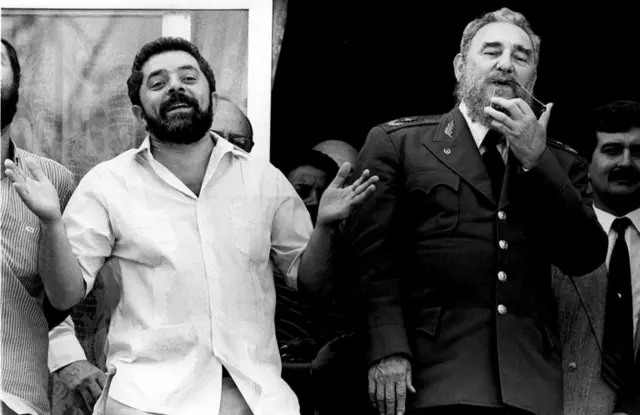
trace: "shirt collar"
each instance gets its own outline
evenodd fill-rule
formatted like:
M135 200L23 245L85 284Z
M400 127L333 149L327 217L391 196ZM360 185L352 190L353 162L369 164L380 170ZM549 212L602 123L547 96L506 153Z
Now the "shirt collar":
M606 233L609 234L614 220L618 218L617 217L608 212L600 209L594 205L593 207L599 222ZM639 233L640 231L640 207L624 216L630 219L633 225Z
M470 117L468 113L468 108L463 100L459 105L459 109L467 123L473 138L475 142L477 147L480 148L483 140L489 130L489 128L482 124L477 122L473 122Z
M210 131L211 136L215 143L214 151L220 151L223 155L229 152L236 156L241 157L248 158L248 153L239 148L235 146L219 135L212 131ZM150 149L150 137L151 136L147 135L144 140L141 144L136 151L136 155L140 155L146 159L150 159L152 156Z

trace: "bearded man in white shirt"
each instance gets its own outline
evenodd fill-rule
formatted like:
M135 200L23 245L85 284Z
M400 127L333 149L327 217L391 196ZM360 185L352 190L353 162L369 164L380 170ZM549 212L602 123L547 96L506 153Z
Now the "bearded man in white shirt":
M36 166L30 165L34 179L28 178L7 161L7 173L26 205L41 219L40 267L45 288L53 306L65 310L81 301L92 288L97 272L106 264L113 267L122 297L112 317L107 350L108 381L93 414L244 414L299 414L299 406L294 393L280 377L281 365L274 329L275 294L272 267L280 268L291 287L312 294L323 294L331 277L331 243L341 220L374 191L376 178L365 172L350 185L345 186L350 167L345 163L323 197L315 230L303 203L285 177L267 161L257 160L209 131L217 102L214 74L195 46L184 39L160 38L145 45L136 57L127 83L134 114L150 133L141 146L93 168L83 177L62 216L55 191ZM246 405L237 403L237 389ZM223 377L223 367L230 377Z

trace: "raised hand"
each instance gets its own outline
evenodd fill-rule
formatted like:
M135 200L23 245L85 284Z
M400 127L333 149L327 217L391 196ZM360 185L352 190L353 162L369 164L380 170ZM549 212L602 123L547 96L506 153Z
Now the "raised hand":
M348 217L354 207L362 203L372 195L375 190L374 183L378 181L378 176L370 176L369 170L364 170L361 176L349 186L344 185L350 173L351 167L349 163L344 163L340 168L336 176L324 192L320 201L317 220L317 225L326 225L337 224Z
M31 174L31 177L21 170L12 160L5 160L6 173L7 177L11 180L16 191L28 208L43 222L53 222L61 218L61 214L60 203L56 189L45 175L39 165L33 160L29 158L25 158L25 162Z
M509 144L509 148L513 154L520 162L523 167L528 170L535 167L546 147L546 131L553 103L547 104L547 108L538 119L528 104L520 98L509 99L493 96L490 101L508 110L509 115L488 106L484 108L485 113L492 118L491 126L502 134Z

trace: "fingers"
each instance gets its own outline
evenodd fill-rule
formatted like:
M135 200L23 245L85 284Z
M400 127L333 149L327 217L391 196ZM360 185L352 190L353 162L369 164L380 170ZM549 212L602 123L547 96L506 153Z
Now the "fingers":
M406 376L405 381L406 379L407 388L410 392L415 393L416 393L416 391L412 383L412 372L410 364L409 367L407 369Z
M490 107L484 107L484 111L486 115L487 115L493 119L492 123L497 121L500 125L504 125L505 128L512 129L516 127L516 122L506 114L505 114Z
M352 200L352 206L354 206L358 205L362 203L366 200L374 193L376 189L375 185L370 185L366 190L359 194L354 195L353 199Z
M361 193L367 189L379 180L379 176L372 176L367 179L366 177L370 174L368 169L364 171L362 176L356 181L352 185L355 194ZM366 179L366 181L363 180ZM365 175L366 172L366 176Z
M343 186L349 175L351 171L351 167L350 163L346 162L341 166L331 184L331 186L335 187L340 188Z
M94 399L94 403L99 398L102 392L103 388L101 384L99 382L98 377L96 377L91 379L88 383L87 388L91 394Z
M544 111L540 117L539 122L546 131L547 127L549 121L551 109L552 109L554 104L549 102L546 106L546 110Z
M361 176L350 185L351 188L354 189L361 185L364 181L368 179L370 175L370 171L367 169L366 169L362 172Z
M499 132L500 133L506 138L510 136L511 135L516 135L514 130L513 130L509 128L504 124L498 121L493 120L490 124L492 128Z
M41 181L46 180L46 177L41 168L32 158L25 158L25 162L29 170L35 179L36 180L40 182Z
M396 393L395 382L388 379L385 383L385 397L386 415L395 415Z
M103 372L101 372L99 376L96 377L97 381L101 388L102 389L104 389L108 376Z
M371 367L369 371L368 376L368 387L369 397L371 404L375 407L377 407L376 386L376 383L374 375L375 373L375 367Z
M407 384L404 380L399 382L395 384L396 406L397 414L400 415L404 414L405 410L406 399L407 391Z
M81 385L77 388L77 392L80 394L85 405L90 411L93 411L93 408L97 399L93 397L93 395L91 391L87 388L82 385Z
M26 182L26 177L24 174L17 166L14 162L10 160L5 160L5 168L6 168L5 172L7 176L14 183L24 185Z
M381 415L386 415L386 401L385 384L383 379L376 379L376 398L378 410Z

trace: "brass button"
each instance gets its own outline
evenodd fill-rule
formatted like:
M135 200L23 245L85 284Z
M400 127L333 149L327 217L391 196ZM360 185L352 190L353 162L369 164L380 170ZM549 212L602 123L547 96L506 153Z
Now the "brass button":
M497 309L499 314L501 315L505 315L507 312L507 310L505 306L501 304L499 304Z
M498 218L501 220L505 220L506 218L506 213L503 211L499 211L498 214Z
M505 282L507 279L507 274L503 271L499 271L498 274L498 280L501 282Z
M507 241L503 240L500 240L499 243L499 247L504 250L508 249L508 245Z

